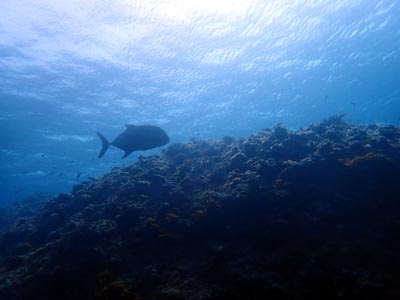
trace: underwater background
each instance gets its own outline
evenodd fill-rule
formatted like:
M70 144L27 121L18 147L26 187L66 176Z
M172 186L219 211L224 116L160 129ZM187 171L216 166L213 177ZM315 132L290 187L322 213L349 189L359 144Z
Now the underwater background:
M371 1L364 0L340 1L315 0L277 1L246 0L194 1L56 1L2 0L0 6L0 200L3 204L37 193L54 194L71 191L72 186L90 177L101 175L115 167L130 164L140 155L159 153L160 149L136 153L122 160L122 152L114 150L101 159L97 158L101 143L94 131L100 131L110 140L122 132L125 124L152 124L160 126L168 133L172 142L184 142L193 139L219 139L225 136L243 137L281 122L290 129L299 129L333 115L347 114L345 120L354 124L400 124L400 3L395 0Z
M400 2L396 0L311 1L305 0L284 1L236 0L95 1L1 0L0 10L0 300L291 300L400 299L400 201Z

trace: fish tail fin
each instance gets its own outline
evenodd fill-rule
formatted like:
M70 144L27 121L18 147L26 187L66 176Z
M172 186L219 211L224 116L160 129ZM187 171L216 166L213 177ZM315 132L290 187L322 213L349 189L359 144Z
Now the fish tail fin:
M110 145L110 144L106 138L100 133L98 132L96 132L99 137L100 138L102 143L102 147L98 157L100 158L105 154L107 150Z

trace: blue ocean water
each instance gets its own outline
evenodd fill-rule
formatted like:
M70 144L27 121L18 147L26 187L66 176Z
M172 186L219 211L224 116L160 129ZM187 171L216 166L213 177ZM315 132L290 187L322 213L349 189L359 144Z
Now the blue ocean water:
M136 153L122 160L123 153L115 148L99 160L100 142L94 131L100 131L110 140L123 131L125 124L155 124L165 129L173 142L183 142L193 139L218 139L227 135L239 137L248 135L281 122L291 129L301 128L333 115L346 113L346 121L358 124L400 124L400 2L396 0L371 1L367 0L296 0L292 1L230 0L101 1L1 0L0 8L0 202L6 202L23 198L38 192L57 193L70 191L71 187L83 180L103 174L114 167L133 163L138 156L159 153L160 149Z

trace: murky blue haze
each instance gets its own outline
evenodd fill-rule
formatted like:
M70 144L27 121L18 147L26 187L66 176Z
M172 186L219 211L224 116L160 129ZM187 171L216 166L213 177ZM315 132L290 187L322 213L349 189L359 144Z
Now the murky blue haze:
M218 139L226 135L245 136L281 122L293 130L316 122L331 115L347 113L346 120L355 123L400 124L400 2L396 0L312 0L274 1L256 0L225 0L107 1L1 0L0 6L0 198L2 202L23 198L35 192L69 192L72 186L82 180L103 174L114 167L134 162L138 156L158 153L160 149L134 154L122 160L122 152L115 149L99 159L100 142L94 132L98 130L111 140L129 124L158 124L169 133L172 142L184 142L190 139Z

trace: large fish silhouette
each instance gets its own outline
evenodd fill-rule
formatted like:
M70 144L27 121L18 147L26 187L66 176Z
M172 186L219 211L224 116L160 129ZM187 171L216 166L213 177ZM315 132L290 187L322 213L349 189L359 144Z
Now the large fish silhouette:
M101 140L102 144L102 148L99 155L99 158L103 156L106 152L110 145L112 145L124 151L125 153L123 157L124 158L130 154L135 151L142 150L146 150L162 146L169 143L169 138L167 134L164 130L159 127L150 125L132 125L128 124L125 131L115 138L111 143L100 133L96 132Z

